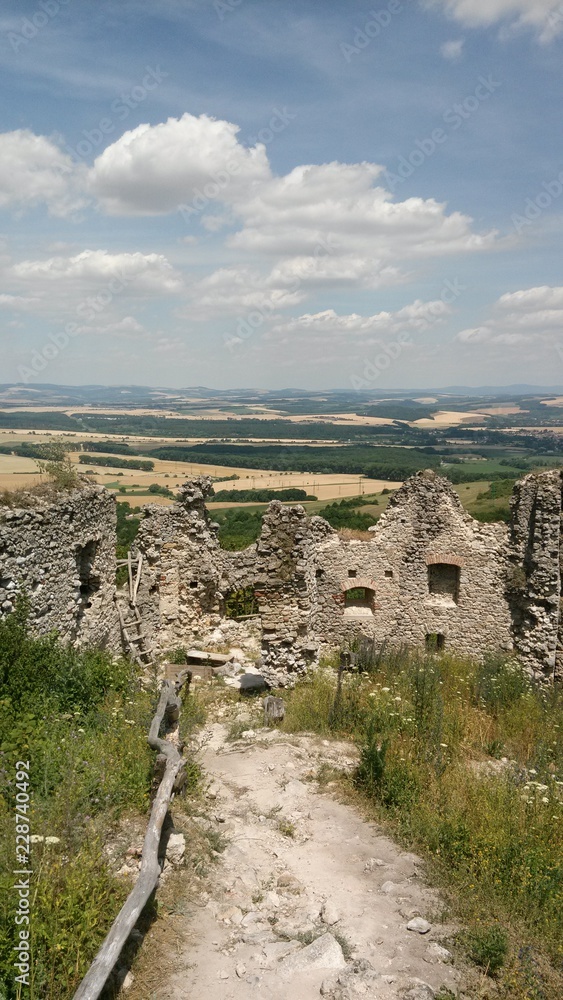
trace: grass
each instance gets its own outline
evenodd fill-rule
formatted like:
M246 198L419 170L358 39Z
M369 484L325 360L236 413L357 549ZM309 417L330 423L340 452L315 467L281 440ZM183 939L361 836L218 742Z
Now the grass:
M288 697L283 729L349 738L360 746L360 763L352 779L341 777L341 787L405 845L424 854L438 882L450 896L455 913L467 930L460 943L487 976L495 974L497 995L512 1000L556 1000L563 992L563 748L561 738L562 691L535 688L516 663L491 656L483 665L449 656L421 655L399 650L375 655L370 650L361 655L362 672L344 675L340 698L336 697L335 670L325 667L300 684Z
M45 839L31 845L31 946L33 962L29 993L30 1000L66 1000L72 996L129 891L129 884L114 874L121 863L119 846L111 858L107 848L118 839L120 819L126 814L129 823L146 822L153 759L145 738L152 709L150 697L136 688L128 664L115 663L105 654L70 654L52 640L31 640L14 614L0 626L0 731L4 734L0 748L0 893L0 994L8 1000L16 999L12 951L18 929L15 923L16 894L11 889L15 864L15 762L21 758L30 761L30 807L25 816L32 834ZM35 676L27 678L30 663L35 666ZM1 670L7 660L11 669L8 676Z

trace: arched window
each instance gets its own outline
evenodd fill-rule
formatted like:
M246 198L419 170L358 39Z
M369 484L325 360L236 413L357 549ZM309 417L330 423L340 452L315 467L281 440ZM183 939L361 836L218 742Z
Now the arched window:
M345 615L351 617L369 617L373 615L375 594L372 589L365 587L348 588L345 592L344 599Z

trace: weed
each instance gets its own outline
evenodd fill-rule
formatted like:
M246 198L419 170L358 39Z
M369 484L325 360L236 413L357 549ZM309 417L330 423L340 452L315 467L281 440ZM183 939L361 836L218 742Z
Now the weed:
M504 964L508 949L508 939L505 930L498 925L492 925L488 927L479 928L468 933L462 938L469 957L474 963L484 970L487 975L495 976Z
M341 948L346 961L350 961L353 955L354 949L350 941L339 931L333 929L332 932L333 936L337 941Z
M492 935L481 959L495 975L499 996L517 1000L554 1000L563 994L563 746L561 737L562 689L534 687L515 661L495 655L480 664L442 652L440 656L363 643L356 650L358 671L342 673L336 713L337 672L327 664L286 695L285 732L306 731L355 740L360 748L360 760L348 794L359 794L369 814L408 847L426 856L430 871L448 890L455 918L472 927L486 927L497 921L507 932L511 947L498 967L503 940ZM507 757L506 765L495 770L482 766L485 753L490 758ZM326 783L335 776L328 765L321 765L318 781ZM513 957L531 948L535 959L531 966Z
M277 825L278 831L283 835L289 838L294 838L296 834L296 828L294 823L288 820L284 819L280 819Z
M242 736L242 734L250 728L250 722L246 719L236 718L230 723L227 734L227 740L233 742L239 740Z

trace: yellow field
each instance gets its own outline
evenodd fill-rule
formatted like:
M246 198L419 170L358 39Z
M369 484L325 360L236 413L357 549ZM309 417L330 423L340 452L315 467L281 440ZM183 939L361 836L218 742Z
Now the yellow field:
M437 411L432 418L425 418L419 419L413 422L413 426L432 429L437 426L444 427L453 427L465 424L485 421L484 411L480 412Z
M379 492L385 488L395 489L400 484L395 482L369 479L359 476L332 474L279 473L270 471L155 460L155 470L150 472L78 464L79 452L70 452L70 458L81 473L85 474L91 469L90 481L104 485L112 483L111 488L115 493L118 486L139 487L139 492L126 498L135 505L149 502L170 503L170 499L148 493L148 485L155 483L167 487L175 492L185 480L198 475L220 477L238 474L239 479L216 484L216 489L281 489L291 487L301 488L323 500L329 500ZM36 464L33 460L0 454L0 490L13 489L40 481Z

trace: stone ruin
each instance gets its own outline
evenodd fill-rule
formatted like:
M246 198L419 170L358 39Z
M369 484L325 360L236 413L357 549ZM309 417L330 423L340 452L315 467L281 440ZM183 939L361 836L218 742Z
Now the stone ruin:
M322 517L309 517L302 506L270 503L258 541L242 552L223 551L205 502L212 489L212 480L204 477L185 483L174 506L146 506L135 547L142 558L137 603L149 644L156 655L228 636L230 642L244 639L255 626L261 642L261 673L272 687L290 684L328 651L363 636L375 642L454 651L476 657L499 650L516 653L534 676L546 680L563 677L563 624L561 620L561 526L563 502L563 473L558 470L525 476L513 490L511 523L479 524L466 512L450 482L432 472L418 473L396 491L368 539L344 539ZM115 499L101 487L88 487L21 510L5 509L0 516L0 603L2 614L11 613L15 596L23 587L29 595L33 628L41 633L57 629L63 639L78 644L97 643L119 651L121 640L115 598ZM229 596L243 590L255 596L256 618L237 622L225 617Z
M116 650L120 645L120 627L114 599L116 566L116 515L114 497L102 487L90 486L82 489L37 496L29 492L25 497L26 505L18 508L0 507L0 608L2 615L12 613L16 596L25 591L30 603L30 623L36 632L44 635L57 630L63 641L77 645L95 645Z

